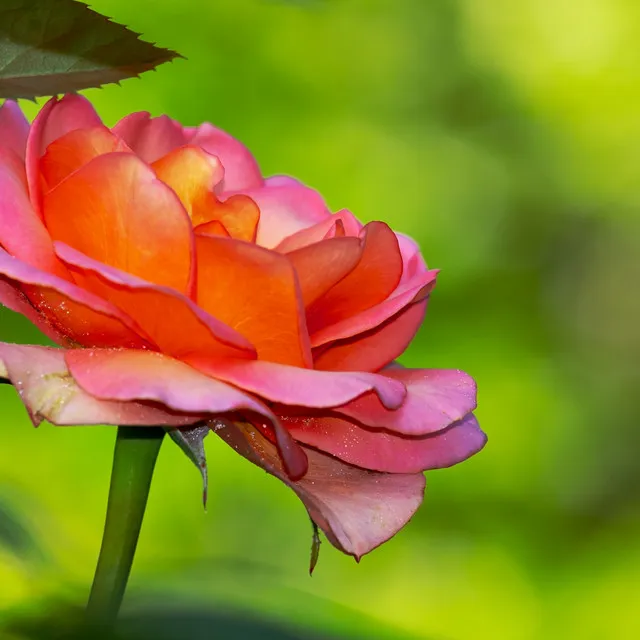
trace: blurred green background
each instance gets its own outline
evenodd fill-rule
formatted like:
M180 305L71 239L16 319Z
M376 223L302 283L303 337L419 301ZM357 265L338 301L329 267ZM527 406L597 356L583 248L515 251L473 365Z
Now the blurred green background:
M404 532L357 564L325 544L313 579L306 573L311 536L308 521L294 494L209 437L211 487L208 513L201 512L199 476L176 447L166 445L161 455L125 609L126 625L156 638L380 638L457 640L476 639L628 639L640 637L640 468L636 402L640 386L640 216L640 4L634 0L134 0L93 0L92 6L188 57L118 86L87 92L108 124L135 109L167 114L191 126L208 119L240 138L254 151L266 174L292 173L320 190L334 209L348 207L363 220L382 219L419 240L429 264L442 270L425 325L402 361L409 366L465 368L479 384L479 419L491 439L482 454L453 469L429 473L425 505ZM23 627L54 616L29 637L44 638L69 605L81 605L88 591L100 543L114 435L112 428L32 428L12 388L2 386L0 445L0 628ZM0 340L32 343L40 338L22 319L1 311ZM24 109L33 117L38 107L27 102Z

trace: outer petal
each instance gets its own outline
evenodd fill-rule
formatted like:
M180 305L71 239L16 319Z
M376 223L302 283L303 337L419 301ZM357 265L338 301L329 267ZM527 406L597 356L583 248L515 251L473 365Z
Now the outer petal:
M29 130L29 124L17 103L13 101L7 100L0 107L0 139L2 147L10 149L14 152L22 159L24 159L26 150L26 143Z
M433 270L424 273L407 284L398 288L391 297L369 309L329 326L325 327L310 335L312 347L317 347L335 341L363 334L381 325L408 306L426 299L435 284L438 270Z
M60 99L55 97L48 101L39 112L31 127L27 143L26 157L27 175L29 186L29 194L36 210L40 211L41 202L40 159L49 144L55 140L74 130L100 126L102 122L89 101L81 95L69 94Z
M409 436L419 436L439 431L460 420L476 408L476 383L469 375L459 370L449 369L407 369L400 367L389 367L383 371L384 376L403 382L407 389L407 396L402 406L394 412L384 408L375 395L370 393L346 405L336 408L337 412L350 417L369 427L382 428Z
M364 245L361 259L356 268L307 310L309 329L312 334L324 328L346 320L385 301L397 286L402 274L402 259L395 234L386 224L379 222L372 222L365 227L362 233Z
M68 279L69 275L54 255L51 239L39 216L35 212L28 196L24 166L15 153L8 149L0 149L0 245L12 255L33 266Z
M305 505L311 518L325 533L332 544L342 551L358 559L389 539L405 526L422 502L425 480L423 474L389 474L367 471L344 463L334 458L312 450L308 450L309 468L307 474L297 482L290 482L282 471L274 446L255 429L248 425L228 425L222 428L216 428L216 433L240 454L280 479L293 489Z
M125 425L153 425L184 426L201 420L207 415L190 415L142 402L116 402L98 399L82 390L69 373L64 358L65 351L61 349L0 343L0 378L7 377L15 387L35 426L45 419L56 425L91 425L102 424Z
M314 408L328 408L342 405L370 391L375 391L384 406L390 409L397 409L406 398L406 389L402 382L378 374L354 372L330 372L313 370L262 361L240 361L206 362L197 356L187 359L191 365L205 373L276 403Z
M189 143L200 146L209 153L219 158L225 170L224 179L219 188L220 192L230 192L257 188L264 184L258 164L248 149L240 142L227 133L207 123L205 123L192 132Z
M175 149L187 143L187 136L180 124L165 115L153 119L148 112L136 112L125 117L116 124L112 130L118 136L143 160L148 163L154 162Z
M480 429L473 414L469 414L464 419L437 433L418 437L408 437L386 431L365 429L351 420L332 417L309 418L305 417L282 418L284 424L296 440L337 457L345 462L376 471L395 473L414 473L432 469L449 467L465 460L481 450L486 443L486 436Z
M127 347L147 347L148 343L139 336L131 320L111 304L67 281L34 268L10 256L4 251L0 249L0 276L4 276L6 281L24 293L46 322L52 325L56 332L65 336L69 341L86 346ZM10 308L15 308L15 301L9 302Z
M172 289L151 284L93 260L65 245L56 242L56 250L79 284L85 289L93 292L114 305L134 321L154 345L166 354L179 358L197 354L204 359L237 358L255 358L255 349L244 337L205 312L187 297Z
M175 193L155 177L151 169L134 155L123 153L110 153L96 158L67 178L45 196L43 206L45 223L53 239L63 242L99 261L154 283L171 287L183 292L188 291L192 266L193 236L190 221Z
M264 187L253 189L243 189L242 193L248 196L257 203L261 213L257 236L257 243L268 248L275 247L286 237L300 230L313 225L331 216L331 214L319 193L297 182L281 184L275 178L270 178L266 182Z
M197 301L200 306L246 337L256 348L260 359L303 367L311 366L311 357L301 298L295 272L289 260L284 256L249 243L214 236L197 236Z
M307 459L302 449L297 445L272 412L264 405L246 394L222 382L204 376L183 363L158 353L129 350L70 350L65 355L67 364L71 373L80 386L93 396L103 399L123 401L142 400L157 402L179 412L220 415L230 413L255 414L267 422L274 431L279 451L288 474L295 479L303 476L307 469Z
M410 305L377 327L366 332L347 339L334 342L314 350L314 368L322 370L345 371L378 371L400 356L407 348L423 322L426 310L427 299Z

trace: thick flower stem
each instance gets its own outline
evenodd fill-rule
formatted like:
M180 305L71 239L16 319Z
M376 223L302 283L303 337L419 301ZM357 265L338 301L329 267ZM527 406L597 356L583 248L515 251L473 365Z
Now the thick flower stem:
M111 627L116 620L125 591L135 553L146 505L153 472L165 430L158 427L124 427L120 426L117 434L105 525L101 549L86 613L91 623L104 627Z

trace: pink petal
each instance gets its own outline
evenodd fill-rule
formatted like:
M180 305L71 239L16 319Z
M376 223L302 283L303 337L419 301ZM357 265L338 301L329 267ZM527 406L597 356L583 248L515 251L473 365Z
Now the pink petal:
M423 321L426 311L427 299L410 305L377 327L354 337L330 343L314 350L314 367L321 370L344 371L378 371L400 356L407 348L415 336Z
M407 387L407 396L402 406L393 412L384 408L375 395L370 393L336 409L339 413L348 416L369 427L380 428L410 436L421 436L441 430L453 423L460 420L476 408L476 383L469 375L459 370L451 369L407 369L400 367L389 367L382 372L385 376L402 382Z
M342 551L358 559L392 537L406 525L422 502L425 480L422 474L390 474L367 471L344 463L314 450L307 450L309 465L308 473L298 482L290 482L283 472L274 446L255 429L248 425L227 424L224 428L216 427L216 433L241 455L281 480L295 491L304 504L311 518L325 533L332 544Z
M335 456L345 462L371 470L393 473L414 473L432 469L450 467L467 459L482 449L486 443L486 436L480 429L473 414L468 414L465 418L436 433L415 437L404 436L387 431L366 429L351 420L334 417L280 417L283 423L297 441Z
M41 191L39 162L47 147L53 141L74 130L99 126L103 123L88 100L82 96L75 94L69 94L60 99L56 97L49 100L42 108L32 124L27 143L26 156L27 176L31 201L39 213L41 205Z
M85 289L95 293L118 308L135 322L149 339L164 353L179 358L197 353L201 357L219 359L224 357L255 358L255 351L251 344L241 335L204 311L184 295L170 288L154 285L123 272L100 263L61 243L56 243L56 250L63 262L67 265L77 282Z
M338 228L344 229L344 235L348 237L358 237L363 226L349 210L341 210L330 217L323 219L312 226L304 228L284 238L274 249L281 253L287 253L313 244L319 242L324 239L336 237Z
M203 419L203 415L187 415L142 402L117 402L97 399L79 387L70 374L64 359L65 350L36 346L29 346L0 343L0 377L7 377L15 387L35 426L39 425L44 418L55 425L95 425L102 424L125 425L151 425L184 426Z
M8 149L0 149L0 245L12 255L19 258L30 265L68 279L69 275L54 254L51 239L42 221L34 210L28 195L24 166L16 154Z
M346 403L369 391L374 391L384 406L391 409L399 408L406 396L406 390L402 382L378 374L355 372L329 372L306 369L264 361L242 361L206 362L198 356L186 358L190 364L204 373L227 382L271 401L283 404L319 408L335 407Z
M255 201L260 210L260 221L258 226L257 243L268 248L272 248L279 244L284 238L300 230L311 226L331 216L331 214L319 193L305 186L301 183L279 185L276 179L274 184L271 177L262 188L244 189L240 192L248 196Z
M29 130L29 124L17 103L7 99L0 107L0 141L2 141L2 147L10 149L18 155L24 161L26 149L26 143Z
M84 346L131 347L145 347L149 345L138 334L135 326L130 319L111 304L65 280L32 267L8 254L0 248L0 276L4 276L6 281L23 292L45 321L51 324L56 332L63 334L67 339Z
M311 345L315 348L333 341L349 338L366 332L376 328L410 304L417 302L426 298L430 291L435 285L435 281L438 271L432 270L419 275L406 285L400 286L388 299L373 307L353 316L319 330L311 335Z
M111 130L120 138L143 160L147 163L152 163L177 148L187 143L187 136L180 124L165 115L153 119L148 112L135 112L121 119Z
M265 182L268 186L273 187L277 187L298 186L302 184L299 180L293 177L286 175L275 175L266 179Z
M298 446L271 411L264 405L241 391L214 379L204 376L185 364L156 352L128 350L68 350L65 355L67 365L76 382L91 395L104 400L124 401L141 400L157 402L177 412L219 415L234 412L253 413L263 418L273 429L284 464L291 478L303 477L307 469L307 459L302 449Z
M428 270L426 264L422 255L420 247L417 242L408 236L396 232L396 234L403 259L404 268L402 277L400 282L400 286L404 285Z
M218 187L219 193L240 191L262 187L263 181L259 167L255 159L246 146L229 134L215 127L208 123L204 123L193 132L188 143L198 145L211 154L218 157L224 168L224 180Z

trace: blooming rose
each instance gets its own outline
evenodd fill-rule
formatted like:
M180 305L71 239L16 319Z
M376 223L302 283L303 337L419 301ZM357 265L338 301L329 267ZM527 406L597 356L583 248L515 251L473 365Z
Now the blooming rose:
M421 502L425 483L423 470L452 466L482 449L486 439L475 420L476 392L472 378L458 370L406 369L392 363L408 346L420 325L437 272L427 269L416 243L377 221L363 226L348 210L332 214L318 193L289 177L263 178L255 159L238 140L208 124L186 129L169 118L135 112L107 129L86 99L73 95L48 101L30 127L15 103L5 101L0 113L0 302L27 317L62 349L0 343L0 377L13 383L36 426L43 418L57 425L95 424L184 426L207 422L224 441L291 487L335 546L358 559L404 527Z

